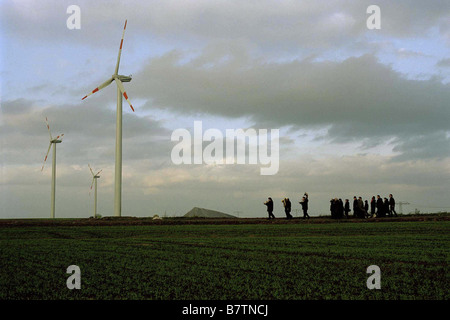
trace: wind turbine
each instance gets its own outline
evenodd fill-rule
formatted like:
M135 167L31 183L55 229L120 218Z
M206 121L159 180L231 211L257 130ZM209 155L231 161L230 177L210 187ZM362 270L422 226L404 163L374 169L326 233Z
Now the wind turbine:
M116 65L114 73L109 79L84 97L81 99L84 100L89 96L102 89L115 81L117 85L117 100L116 123L116 136L115 159L115 180L114 211L114 215L120 217L121 215L121 203L122 181L122 95L129 104L134 113L134 109L128 97L122 82L130 82L132 78L129 76L119 75L118 73L123 42L125 30L126 30L127 20L125 22Z
M50 137L50 141L47 153L45 157L43 165L41 169L42 172L46 161L52 145L53 145L52 160L52 173L51 194L51 218L55 218L55 192L56 186L55 182L56 176L56 144L62 142L62 138L65 134L58 135L54 140L51 134L47 117L45 119L47 127Z
M97 212L97 179L100 178L99 174L100 174L102 170L101 170L95 174L94 173L92 169L89 164L88 164L90 171L93 177L90 189L92 190L92 187L95 183L95 187L94 204L94 218L96 218Z

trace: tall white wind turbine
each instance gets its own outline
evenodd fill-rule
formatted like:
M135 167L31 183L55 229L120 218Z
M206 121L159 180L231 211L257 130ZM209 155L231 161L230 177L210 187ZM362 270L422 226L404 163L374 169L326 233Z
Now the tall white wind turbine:
M97 214L97 179L100 178L99 174L100 174L102 170L98 171L95 175L94 172L90 166L89 164L88 164L90 171L93 177L90 189L92 190L93 185L95 185L94 190L95 188L94 195L94 218L96 218Z
M81 99L83 100L94 93L102 89L115 81L117 85L117 101L116 124L116 137L115 160L115 183L114 206L114 215L120 217L121 215L121 204L122 182L122 95L129 104L134 113L134 109L128 97L122 82L130 82L132 78L129 76L119 75L118 73L122 48L123 44L125 30L126 30L127 21L126 19L124 27L118 55L117 62L114 73L110 78L83 98Z
M45 119L47 127L50 137L50 141L47 153L45 157L43 165L41 169L42 172L46 161L52 145L53 145L52 158L52 172L51 193L51 218L55 218L55 192L56 186L55 182L56 178L56 144L62 142L62 138L64 134L59 135L55 138L52 137L49 126L47 116Z

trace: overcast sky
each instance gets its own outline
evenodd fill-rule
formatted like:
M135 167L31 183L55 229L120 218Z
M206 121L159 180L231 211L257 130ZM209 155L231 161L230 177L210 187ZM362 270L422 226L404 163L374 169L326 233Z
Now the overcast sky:
M0 2L0 66L1 78L0 148L0 218L50 218L51 157L40 171L50 141L44 119L48 117L53 136L64 133L63 143L57 145L56 217L88 217L93 215L93 196L89 194L92 177L88 168L88 162L96 171L103 170L98 181L98 212L105 217L113 214L116 88L113 84L82 101L83 97L113 74L124 23L128 19L119 73L132 76L132 81L124 84L136 112L123 103L123 216L183 215L195 206L247 217L267 217L263 202L270 196L275 200L275 216L284 217L281 200L289 196L295 210L304 191L310 194L310 215L329 214L329 199L393 194L397 201L409 201L411 205L402 207L405 213L418 209L422 212L449 211L450 204L450 4L445 1L219 1L213 0L191 1L4 1ZM176 143L171 141L172 132L182 127L193 133L194 121L203 121L203 130L214 128L224 133L227 128L280 129L280 161L278 174L266 176L260 174L261 165L175 165L171 159L171 152ZM369 30L366 25L368 5L377 4L381 10L381 29ZM81 10L81 29L68 29L66 23L70 15L66 11L69 5L78 5Z

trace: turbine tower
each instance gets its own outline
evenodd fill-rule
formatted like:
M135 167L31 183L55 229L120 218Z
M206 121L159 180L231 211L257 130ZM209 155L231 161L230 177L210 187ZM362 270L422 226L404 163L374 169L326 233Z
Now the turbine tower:
M51 193L51 218L55 218L55 192L56 186L55 182L56 176L56 144L62 142L62 138L65 134L58 135L54 140L51 134L47 117L45 119L47 127L50 137L50 141L47 153L45 157L43 165L41 169L41 171L43 171L45 163L47 159L49 153L52 146L53 144L52 159L52 172Z
M95 174L94 173L92 169L88 163L88 166L93 177L90 189L92 190L92 186L95 185L94 203L94 218L96 218L97 214L97 179L100 178L99 174L100 174L102 170L101 170Z
M117 100L116 123L116 136L115 159L115 182L114 205L114 215L120 218L121 214L122 171L122 95L126 100L134 113L134 109L128 97L122 82L130 82L132 78L129 76L119 75L118 73L122 48L123 44L125 29L126 31L127 19L125 22L116 65L114 73L109 79L84 97L81 99L83 100L94 93L102 89L115 81L117 85Z

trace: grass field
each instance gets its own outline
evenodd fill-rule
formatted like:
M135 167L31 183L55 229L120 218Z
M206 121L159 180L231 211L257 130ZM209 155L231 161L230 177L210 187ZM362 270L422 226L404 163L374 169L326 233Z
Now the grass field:
M204 223L100 226L96 225L50 225L40 224L0 226L0 299L115 299L214 300L285 299L292 300L319 299L449 299L449 233L450 221L397 221L345 223L310 223L297 220L287 223L212 224ZM81 270L81 290L69 290L66 286L67 275L66 270L69 265L78 265ZM366 267L377 264L381 270L381 290L368 290Z

